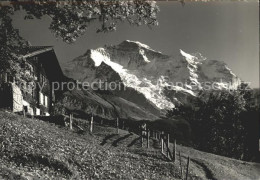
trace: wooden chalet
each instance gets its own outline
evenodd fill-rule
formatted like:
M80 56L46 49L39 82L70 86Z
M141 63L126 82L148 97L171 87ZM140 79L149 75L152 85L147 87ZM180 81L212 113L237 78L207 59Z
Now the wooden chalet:
M24 111L29 114L34 115L50 115L52 112L55 99L55 93L52 86L52 82L61 82L63 78L63 74L56 55L52 46L32 46L27 49L23 54L21 66L25 63L26 65L30 65L30 70L26 73L30 74L33 79L34 88L30 88L25 87L21 88L21 85L17 84L14 77L7 73L0 74L0 108L6 108L14 112L19 112Z

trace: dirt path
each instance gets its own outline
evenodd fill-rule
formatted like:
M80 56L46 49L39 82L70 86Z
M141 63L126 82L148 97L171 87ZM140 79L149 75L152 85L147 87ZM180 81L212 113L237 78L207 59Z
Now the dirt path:
M190 168L189 177L192 177L194 179L210 179L212 180L223 179L223 177L230 179L251 179L260 180L260 165L257 164L254 169L252 165L254 163L249 163L236 160L216 155L195 150L195 149L185 147L177 144L177 152L181 152L183 172L184 174L185 172L188 155L191 159L190 164ZM119 148L144 157L149 158L153 158L153 162L154 161L158 160L167 162L179 168L180 160L178 155L175 163L170 162L166 157L161 154L160 149L160 141L152 138L150 140L150 148L145 147L147 142L144 138L144 145L142 149L141 144L141 137L135 134L130 133L126 131L121 130L120 135L114 134L109 135L102 139L100 144L103 146L107 146L107 148ZM243 171L236 167L238 163L243 168ZM173 146L170 142L170 150ZM251 169L248 168L251 167Z

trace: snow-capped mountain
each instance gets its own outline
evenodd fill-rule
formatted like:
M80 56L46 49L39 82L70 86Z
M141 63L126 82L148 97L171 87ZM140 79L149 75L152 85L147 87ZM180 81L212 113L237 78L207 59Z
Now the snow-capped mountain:
M208 60L199 53L193 54L189 54L180 49L180 54L175 57L166 55L154 50L148 46L139 42L137 42L126 40L118 45L112 46L105 46L100 48L88 50L84 55L77 58L67 64L64 68L65 75L81 82L92 82L101 79L109 82L114 81L118 81L123 82L124 86L135 89L138 92L144 95L146 99L152 103L160 109L166 109L173 108L176 103L184 103L188 101L190 97L195 97L199 90L205 90L211 88L219 89L236 88L241 82L239 78L230 70L224 62L215 60Z

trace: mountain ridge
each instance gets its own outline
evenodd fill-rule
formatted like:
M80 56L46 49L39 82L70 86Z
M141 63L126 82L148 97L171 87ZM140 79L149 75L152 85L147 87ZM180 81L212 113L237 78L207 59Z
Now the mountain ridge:
M145 98L160 109L170 109L175 107L176 102L181 104L188 103L184 98L179 98L172 96L177 92L183 96L192 96L196 97L197 92L206 88L205 82L210 86L216 86L217 89L225 89L230 88L234 89L242 82L223 61L213 60L208 60L199 53L189 54L181 50L179 56L175 57L163 54L140 42L126 40L119 44L101 47L100 48L87 50L85 54L76 58L70 62L63 68L66 75L74 79L84 82L92 82L99 79L105 80L111 82L110 75L116 73L117 78L112 80L117 80L123 83L127 87L132 88L145 96ZM96 76L98 70L105 77L101 78Z

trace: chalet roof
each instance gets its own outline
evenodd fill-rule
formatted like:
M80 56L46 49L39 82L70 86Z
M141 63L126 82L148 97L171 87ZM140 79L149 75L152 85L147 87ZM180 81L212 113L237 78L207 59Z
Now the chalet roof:
M24 59L38 55L39 57L40 58L36 61L39 62L43 65L42 67L45 71L48 77L51 81L56 81L60 82L63 78L63 76L64 76L58 61L57 57L53 48L53 46L31 46L22 52L23 56ZM47 52L49 53L44 53Z
M44 52L48 51L53 50L53 46L30 46L25 50L23 50L25 51L21 53L23 53L23 57L31 57Z

